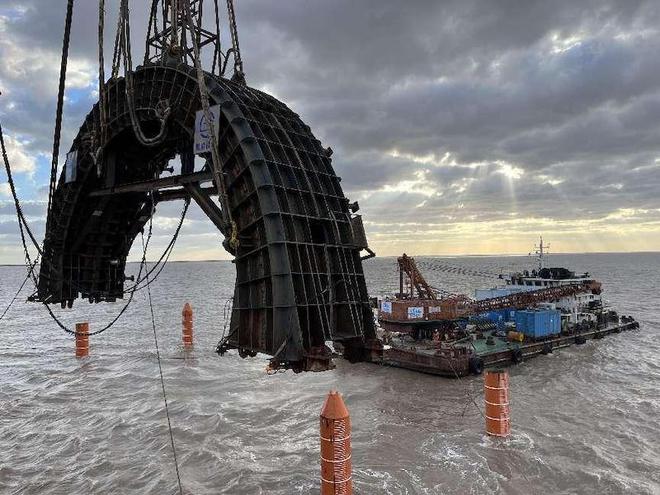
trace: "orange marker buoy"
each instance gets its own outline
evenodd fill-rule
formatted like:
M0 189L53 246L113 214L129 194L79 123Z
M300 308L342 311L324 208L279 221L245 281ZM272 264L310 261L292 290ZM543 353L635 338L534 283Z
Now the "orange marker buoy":
M182 315L183 334L182 337L184 346L193 346L193 312L192 308L190 304L186 302L183 308Z
M321 461L321 495L352 495L351 430L350 416L341 396L337 391L330 391L325 401L320 417Z
M509 376L507 371L503 370L494 370L486 372L484 380L485 402L486 430L489 435L503 437L507 437L510 433L509 396L508 390L509 382Z
M88 356L89 352L89 325L86 321L85 323L76 323L76 357L84 357Z

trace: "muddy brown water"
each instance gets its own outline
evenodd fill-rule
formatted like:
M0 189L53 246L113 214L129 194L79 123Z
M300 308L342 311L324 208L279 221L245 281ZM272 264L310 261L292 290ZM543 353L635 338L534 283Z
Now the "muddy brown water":
M660 494L660 315L657 277L660 270L660 254L552 255L550 263L589 271L604 283L605 297L623 314L633 314L641 323L642 331L624 333L537 358L511 369L512 437L503 441L485 436L482 416L470 399L482 406L482 379L452 380L368 364L351 365L340 360L332 373L265 375L266 356L242 360L234 352L220 359L213 351L224 325L223 305L232 292L234 273L230 262L170 263L152 289L169 402L184 491L191 494L307 494L319 492L318 416L326 392L333 387L341 390L352 415L354 481L356 494L570 493L591 494ZM135 303L114 329L92 339L89 359L75 359L73 339L57 329L40 306L18 301L0 325L0 494L172 494L178 492L163 406L146 293L138 293ZM431 283L449 290L471 291L476 286L492 286L497 280L445 272L446 265L496 272L534 266L528 257L418 258ZM121 305L77 303L72 310L57 311L69 324L88 319L93 330L111 319ZM375 296L396 288L395 259L379 258L365 263L370 290ZM12 296L26 272L21 267L0 267L0 310ZM195 348L187 353L181 347L181 308L188 299L195 310Z

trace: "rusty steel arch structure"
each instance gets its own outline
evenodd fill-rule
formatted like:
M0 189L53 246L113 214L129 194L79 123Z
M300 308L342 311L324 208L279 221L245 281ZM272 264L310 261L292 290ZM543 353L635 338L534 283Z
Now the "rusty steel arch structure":
M368 249L361 218L345 196L330 161L331 150L325 149L298 115L272 96L225 78L204 73L211 104L220 106L219 149L231 218L236 222L238 245L223 244L235 256L236 282L229 337L224 345L240 349L242 355L270 354L276 366L305 370L328 369L331 357L325 341L341 342L350 359L368 359L370 345L377 340L362 267L361 250ZM56 189L48 219L37 296L40 301L71 306L78 297L94 302L113 301L124 297L126 259L134 240L152 216L155 206L162 201L188 198L195 201L226 237L231 235L217 203L210 198L218 192L209 157L202 171L194 171L193 139L196 113L201 107L198 83L193 69L184 63L164 62L146 64L133 72L135 106L143 133L154 137L162 123L155 109L167 104L169 111L162 140L155 145L144 146L136 139L127 102L125 78L116 78L107 83L107 139L102 154L97 154L95 137L101 121L98 103L87 116L74 142ZM183 165L181 175L161 177L169 161L179 154Z

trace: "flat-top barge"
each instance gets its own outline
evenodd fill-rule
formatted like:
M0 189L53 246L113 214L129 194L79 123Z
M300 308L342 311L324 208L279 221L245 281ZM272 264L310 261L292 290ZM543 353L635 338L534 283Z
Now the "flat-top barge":
M478 337L450 342L436 342L426 339L416 340L410 336L400 336L391 340L389 344L385 344L380 359L374 358L371 362L449 377L459 377L471 374L481 374L486 367L517 364L536 356L550 354L556 349L583 344L589 339L600 339L607 335L640 328L639 323L628 317L616 317L602 326L583 328L571 333L561 334L542 340L516 342L497 334L496 330L483 331Z
M463 295L446 293L428 284L412 258L405 255L398 258L400 289L396 295L379 300L377 313L382 349L369 356L372 362L450 377L459 377L471 374L481 374L485 367L516 364L538 355L551 353L556 349L583 344L589 339L599 339L610 334L639 329L639 324L631 316L621 316L604 306L601 297L601 284L586 273L578 275L564 268L544 268L544 247L541 239L538 270L513 274L505 279L507 285L491 289L477 289L475 300Z

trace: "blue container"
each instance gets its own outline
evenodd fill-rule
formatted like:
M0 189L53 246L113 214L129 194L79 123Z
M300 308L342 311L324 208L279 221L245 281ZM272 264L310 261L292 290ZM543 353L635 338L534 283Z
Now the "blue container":
M498 310L494 310L483 313L479 315L479 318L488 320L494 323L511 321L511 310L507 309L500 309Z
M529 330L528 329L530 325L529 322L530 317L532 316L531 311L523 310L525 311L517 311L515 316L515 320L516 330L526 335L528 335Z
M556 310L524 310L515 312L515 317L516 329L529 337L536 338L542 338L558 334L560 333L561 325L561 319L560 312Z
M552 334L556 335L560 334L561 330L561 312L557 310L549 310L550 318L550 323Z
M487 313L487 318L491 321L495 323L499 322L502 318L502 317L499 311L495 310L494 310Z

